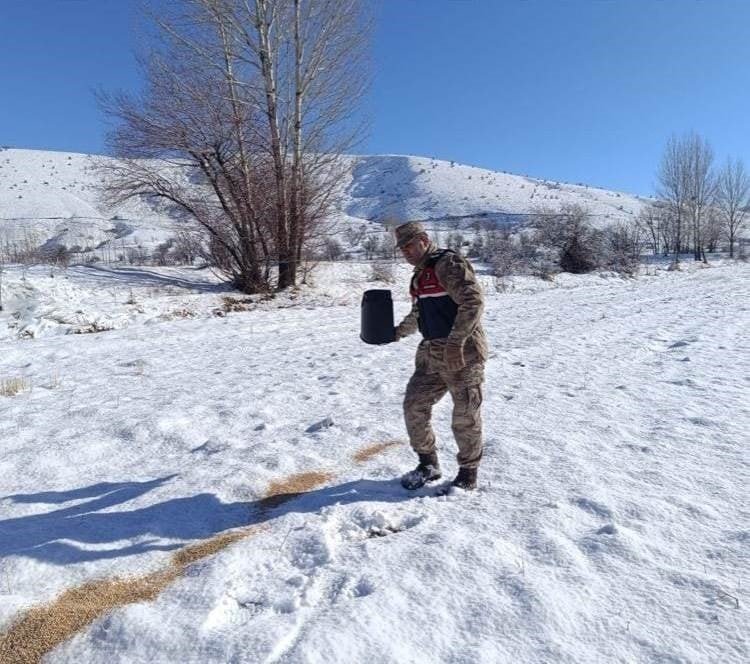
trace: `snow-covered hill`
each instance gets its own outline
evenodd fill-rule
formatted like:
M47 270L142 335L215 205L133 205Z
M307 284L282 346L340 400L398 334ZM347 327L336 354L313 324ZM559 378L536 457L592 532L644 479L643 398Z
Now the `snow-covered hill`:
M498 216L528 213L539 207L557 208L563 204L578 204L590 210L591 214L603 221L631 218L639 212L645 201L636 196L579 185L573 185L488 170L429 158L391 155L352 157L351 180L340 206L351 216L375 220L398 219L438 220L482 216Z
M385 155L346 157L349 177L343 184L334 215L349 224L414 219L439 221L482 217L504 221L510 215L529 212L538 207L555 208L564 203L578 203L588 208L599 223L632 218L641 208L643 200L635 196L584 186L544 181L421 157ZM149 252L177 232L178 224L146 203L135 202L113 209L107 207L101 202L98 189L102 176L93 169L94 159L91 155L12 149L0 150L0 243L29 241L38 247L50 241L71 248L108 248L114 257L139 244Z
M115 209L109 209L100 201L99 186L102 176L94 170L94 157L82 154L28 150L0 149L0 243L31 243L39 247L51 241L68 247L92 248L108 246L114 251L140 244L151 249L176 233L177 227L172 220L142 202L132 202Z
M429 489L407 495L396 478L416 461L405 440L400 401L412 368L416 337L386 346L366 346L358 338L360 292L368 286L362 266L338 262L320 272L317 287L281 301L252 301L223 316L211 314L224 294L198 270L71 268L67 272L13 267L5 278L31 291L21 299L58 316L60 331L75 324L76 309L116 329L93 334L57 336L42 328L34 338L0 337L0 661L63 663L451 663L479 663L748 662L750 511L748 504L750 404L750 265L728 263L682 272L654 271L632 280L609 275L561 276L555 283L537 282L537 291L494 292L487 281L486 327L491 347L483 403L486 449L476 493L436 498ZM449 477L455 470L450 405L446 400L434 409L441 459ZM397 315L408 311L405 266L395 290ZM0 314L0 324L14 322L15 303Z

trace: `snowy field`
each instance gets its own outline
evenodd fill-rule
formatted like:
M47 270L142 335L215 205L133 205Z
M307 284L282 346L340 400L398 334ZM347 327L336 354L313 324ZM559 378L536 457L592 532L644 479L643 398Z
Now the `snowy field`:
M365 267L340 264L317 273L315 286L271 301L244 302L246 311L222 311L227 293L204 271L73 268L50 277L49 268L5 272L6 309L0 313L0 380L21 383L17 395L0 397L0 623L7 637L25 614L92 580L145 578L170 567L183 547L235 532L236 540L179 568L149 601L122 602L62 642L44 661L101 663L322 662L748 662L750 529L748 432L750 428L750 265L728 264L678 273L655 270L636 279L562 276L555 284L519 280L512 291L497 294L488 280L485 322L491 346L484 405L486 452L476 493L435 498L431 489L408 494L396 478L416 462L405 440L400 401L412 367L417 337L379 348L359 342L359 299L369 284ZM449 477L456 471L448 400L434 410L442 462ZM407 310L405 266L394 289L398 317ZM104 332L74 335L95 320Z

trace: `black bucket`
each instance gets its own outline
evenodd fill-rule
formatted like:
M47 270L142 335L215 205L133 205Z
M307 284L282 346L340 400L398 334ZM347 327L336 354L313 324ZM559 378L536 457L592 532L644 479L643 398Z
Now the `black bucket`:
M390 290L373 289L365 292L362 299L361 308L361 339L368 344L385 344L395 341L393 304Z

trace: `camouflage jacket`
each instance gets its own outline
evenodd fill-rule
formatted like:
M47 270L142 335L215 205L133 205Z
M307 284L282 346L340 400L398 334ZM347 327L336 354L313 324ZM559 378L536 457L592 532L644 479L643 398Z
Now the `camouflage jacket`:
M439 357L444 345L455 343L463 345L466 362L485 361L488 355L488 349L485 335L481 322L484 305L483 294L473 269L468 260L454 252L445 252L434 262L434 257L440 251L435 244L430 244L422 263L415 267L411 282L411 290L413 302L411 311L396 328L396 338L399 339L414 333L421 327L424 333L424 325L420 326L420 317L419 297L417 285L424 272L433 261L432 269L437 280L437 288L442 287L447 294L455 311L455 317L446 337L425 339L420 345L420 349L426 346L426 351L430 356ZM435 297L429 294L424 297Z

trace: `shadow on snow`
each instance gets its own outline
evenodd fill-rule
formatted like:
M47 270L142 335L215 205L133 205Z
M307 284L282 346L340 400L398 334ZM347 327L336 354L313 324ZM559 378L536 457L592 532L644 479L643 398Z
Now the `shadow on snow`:
M21 556L59 565L122 557L153 551L168 551L180 548L192 540L205 539L227 530L260 524L290 513L314 513L329 505L354 503L364 501L401 502L422 494L405 494L398 480L356 480L299 494L288 494L247 502L224 503L213 494L203 493L188 497L175 498L141 508L112 510L157 488L173 479L175 474L143 482L103 483L63 492L54 491L12 495L4 499L17 503L35 503L59 505L71 501L84 500L74 505L39 514L0 520L0 557Z
M198 292L229 292L234 290L229 283L225 282L218 283L200 279L193 280L187 276L182 277L160 273L141 268L127 267L111 267L88 264L84 266L78 265L69 268L69 272L76 268L81 274L104 282L109 281L122 282L126 284L142 286L163 287L171 286Z

